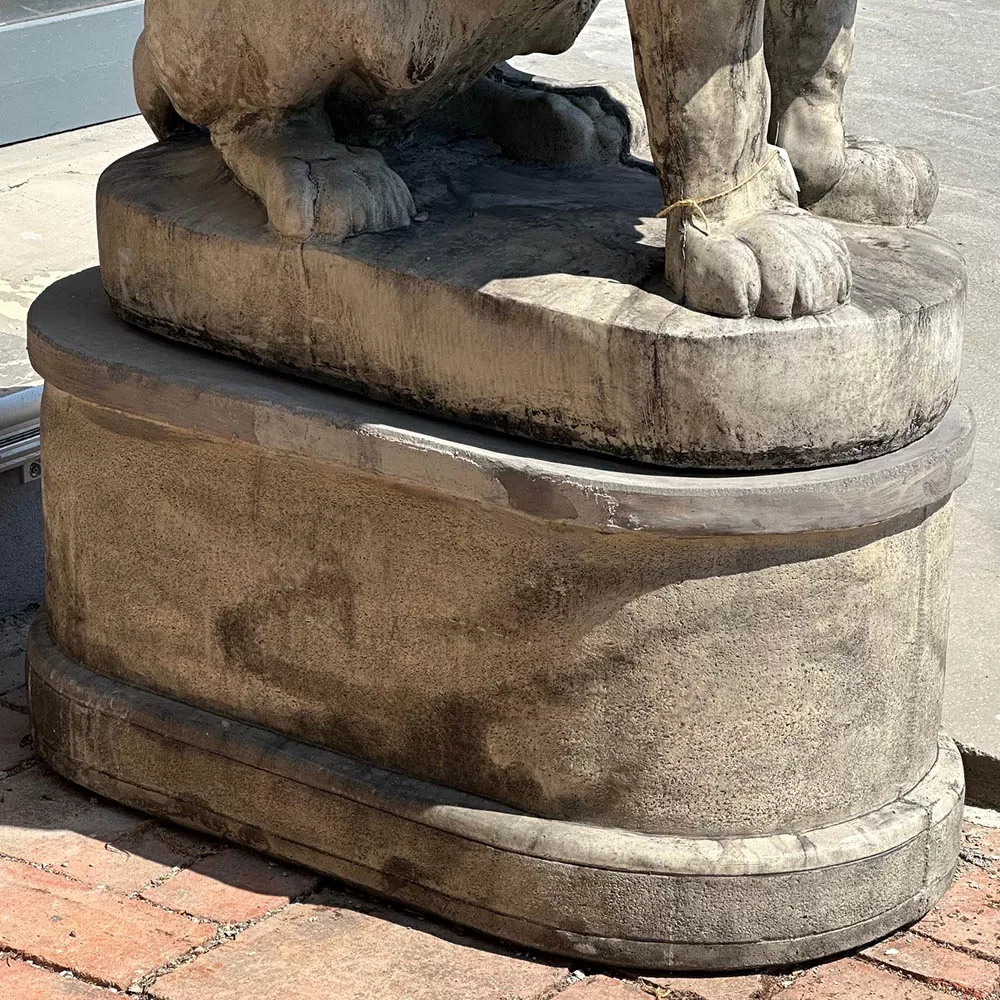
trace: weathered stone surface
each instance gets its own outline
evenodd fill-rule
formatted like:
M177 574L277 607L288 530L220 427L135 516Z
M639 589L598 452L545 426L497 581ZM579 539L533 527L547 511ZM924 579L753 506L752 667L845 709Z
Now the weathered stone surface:
M805 961L866 943L922 916L948 887L961 835L962 775L960 757L950 740L941 739L936 766L918 786L885 808L836 826L765 838L715 839L649 835L533 817L501 805L389 772L111 680L69 661L52 643L44 617L34 627L29 652L33 704L42 752L61 773L104 794L333 874L478 930L540 949L637 968L720 970Z
M443 481L455 496L549 521L613 531L652 531L681 536L786 534L836 530L880 523L946 498L965 480L972 465L972 424L969 412L952 407L948 423L905 451L856 465L815 470L805 477L792 473L751 476L664 475L634 464L599 459L420 418L195 352L142 335L112 315L93 269L62 281L35 301L29 320L29 346L33 363L67 391L100 406L148 416L178 429L378 473L419 488L440 489Z
M915 442L940 420L955 396L961 352L966 270L956 250L927 230L840 227L854 262L853 302L825 315L784 321L721 319L686 309L668 299L661 273L667 222L654 219L663 197L649 169L618 163L560 171L510 162L487 142L417 141L389 158L429 220L404 231L358 237L345 242L284 240L269 230L261 206L229 177L211 144L204 137L167 142L127 157L109 168L100 183L98 220L104 285L123 316L160 333L326 381L412 408L533 438L670 466L736 469L813 467L868 458Z
M38 623L27 658L38 751L60 772L103 794L369 887L469 926L534 947L641 968L720 970L805 960L867 942L921 916L945 889L957 857L963 782L955 746L937 739L946 632L952 493L967 471L973 424L957 407L927 437L898 453L854 466L773 476L660 475L619 462L589 467L578 456L423 419L179 346L130 328L113 317L92 272L64 282L41 297L30 316L32 360L47 382L43 411L49 614Z
M678 477L557 464L564 456L411 418L163 343L95 311L93 277L68 281L41 298L32 315L32 360L46 379L44 472L62 485L46 495L49 607L55 639L69 656L103 673L407 773L499 800L540 815L653 831L705 835L759 834L825 825L880 807L917 783L935 760L946 637L952 491L964 476L970 432L960 413L909 452L854 467L781 477Z
M554 95L550 88L512 87L482 78L496 62L517 54L569 48L595 7L596 0L401 0L375 4L303 0L294 7L258 0L248 15L218 4L207 17L201 0L150 0L134 59L136 99L159 137L202 125L233 175L261 201L273 230L299 240L317 235L336 237L405 227L420 214L411 187L382 154L407 138L405 129L426 113L457 120L469 133L491 136L510 155L547 163L596 162L622 151L622 127L599 100ZM794 169L803 174L805 203L842 218L892 222L925 221L937 194L936 178L927 160L913 151L844 141L842 101L853 50L856 0L751 0L627 0L637 73L649 124L650 146L671 220L666 233L666 275L679 298L718 315L783 317L824 313L848 298L851 281L850 257L837 230L800 208ZM784 163L767 143L768 131L792 142Z

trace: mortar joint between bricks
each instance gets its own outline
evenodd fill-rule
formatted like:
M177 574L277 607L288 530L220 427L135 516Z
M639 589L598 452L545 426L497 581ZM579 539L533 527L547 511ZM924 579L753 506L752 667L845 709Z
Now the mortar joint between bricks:
M962 947L941 941L921 931L916 927L912 927L906 932L913 934L922 940L943 948L973 957L994 964L998 964L995 955L980 951L973 946ZM1000 907L993 907L999 909Z
M242 932L267 920L295 903L303 902L315 893L311 891L290 899L285 903L273 908L257 918L237 923L221 924L206 918L201 918L154 903L144 898L142 901L164 911L188 917L202 924L214 924L217 929L215 935L203 944L195 946L179 956L147 973L129 987L130 993L134 988L144 995L156 980L237 938Z
M202 851L180 864L172 866L166 873L156 876L126 895L131 899L140 899L144 902L169 912L176 913L180 912L146 898L143 894L165 884L182 871L189 869L204 859L220 853L227 847L223 843ZM152 819L141 827L145 830L154 830L158 825L156 820ZM132 831L117 839L119 840L134 837L136 831ZM192 914L182 913L182 915L194 917ZM107 846L115 847L114 841Z
M9 962L10 958L59 974L69 973L71 977L85 984L109 990L115 993L120 993L119 989L110 981L99 977L88 975L69 966L65 966L39 955L18 949L6 948L0 955L0 961L5 960Z
M12 767L3 771L0 780L0 803L2 803L6 790L3 786L4 782L21 774L37 766L41 763L41 759L34 755Z
M0 852L0 860L23 865L48 874L54 874L59 876L69 882L79 886L87 886L87 883L73 876L62 870L61 866L32 861L13 855ZM102 888L98 886L94 888Z

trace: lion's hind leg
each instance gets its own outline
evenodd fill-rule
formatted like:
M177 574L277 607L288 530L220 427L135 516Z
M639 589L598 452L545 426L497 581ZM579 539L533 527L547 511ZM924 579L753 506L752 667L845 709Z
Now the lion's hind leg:
M193 129L194 128L179 115L169 97L160 85L155 67L150 57L144 31L137 41L133 55L133 82L136 100L141 113L158 139L163 140L176 133Z
M929 160L917 150L844 136L843 98L853 56L857 0L768 0L765 37L767 66L772 86L773 107L770 131L771 141L787 148L801 186L801 204L818 214L851 222L900 225L926 222L938 194L938 181Z

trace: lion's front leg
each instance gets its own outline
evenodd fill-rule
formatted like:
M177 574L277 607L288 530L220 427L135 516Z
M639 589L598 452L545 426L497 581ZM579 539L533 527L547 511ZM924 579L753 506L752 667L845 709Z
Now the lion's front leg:
M666 276L673 289L690 307L729 316L759 315L780 318L824 312L847 300L851 279L849 254L838 233L829 224L799 209L790 170L767 141L770 100L763 48L764 0L627 0L634 42L637 72L648 118L651 150L662 183L667 210Z
M874 141L845 138L842 110L843 96L853 56L857 0L768 0L765 30L767 64L773 90L773 111L770 129L771 141L787 148L802 188L801 203L818 214L854 222L901 225L927 221L939 191L934 170L925 156L915 150Z

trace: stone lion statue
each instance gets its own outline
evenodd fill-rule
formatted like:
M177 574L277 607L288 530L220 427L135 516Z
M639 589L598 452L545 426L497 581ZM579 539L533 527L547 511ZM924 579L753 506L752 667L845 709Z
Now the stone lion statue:
M519 54L563 51L573 43L599 2L590 0L146 0L145 28L134 55L139 106L159 138L189 124L203 127L238 181L263 202L272 229L299 240L320 234L336 238L406 226L417 212L407 187L378 152L401 129L427 113L449 106L477 109L480 123L508 151L543 162L604 157L621 149L621 126L594 101L510 86L487 74L495 64ZM667 216L666 273L674 292L690 307L727 316L787 317L825 312L848 299L851 281L850 256L837 230L818 215L853 221L903 225L927 219L937 193L935 174L922 154L878 143L845 141L841 104L853 49L856 0L627 0L637 71ZM520 141L505 143L514 122Z

